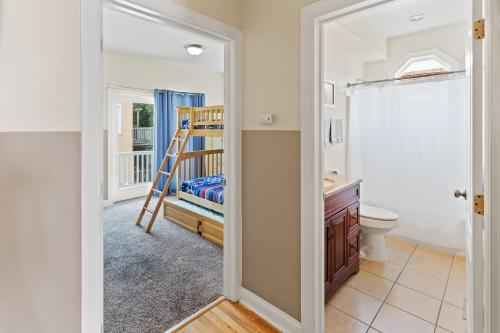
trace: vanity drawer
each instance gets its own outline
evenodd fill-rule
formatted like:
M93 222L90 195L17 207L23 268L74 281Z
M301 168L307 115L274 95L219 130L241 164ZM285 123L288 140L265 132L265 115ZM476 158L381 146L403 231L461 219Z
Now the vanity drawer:
M354 186L353 186L339 192L325 199L325 217L332 215L341 210L352 203L359 201L360 192L360 188L359 184Z

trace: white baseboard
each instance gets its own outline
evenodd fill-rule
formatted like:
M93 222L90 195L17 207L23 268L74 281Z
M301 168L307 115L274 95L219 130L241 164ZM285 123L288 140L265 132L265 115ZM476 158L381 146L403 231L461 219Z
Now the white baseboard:
M263 319L278 329L285 333L298 333L302 332L301 323L292 317L276 307L250 291L244 288L240 288L240 302Z

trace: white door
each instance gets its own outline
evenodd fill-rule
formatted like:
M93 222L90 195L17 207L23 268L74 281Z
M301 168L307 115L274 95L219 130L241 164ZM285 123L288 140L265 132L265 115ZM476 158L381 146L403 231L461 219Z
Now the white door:
M154 117L154 100L152 93L112 89L110 93L109 114L109 151L111 164L108 170L112 189L111 201L119 201L147 195L151 185L153 174L154 152L153 148L154 142L154 129L153 125Z
M482 195L484 191L483 166L483 117L485 104L483 95L484 87L484 64L483 57L484 39L478 39L474 30L475 22L484 18L483 5L482 0L471 0L471 28L468 46L467 71L471 78L470 101L471 105L470 122L470 145L468 145L468 156L467 160L468 166L468 187L466 191L467 208L466 237L466 275L467 281L466 300L465 304L468 332L473 333L483 332L484 321L483 294L484 268L483 233L484 217L476 212L474 208L475 196Z

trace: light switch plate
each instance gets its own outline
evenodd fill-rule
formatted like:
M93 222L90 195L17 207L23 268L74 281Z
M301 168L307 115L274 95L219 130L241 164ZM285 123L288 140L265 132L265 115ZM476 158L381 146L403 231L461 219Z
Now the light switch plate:
M274 120L274 115L272 114L259 114L258 118L258 122L261 124L263 124L268 125L273 124Z

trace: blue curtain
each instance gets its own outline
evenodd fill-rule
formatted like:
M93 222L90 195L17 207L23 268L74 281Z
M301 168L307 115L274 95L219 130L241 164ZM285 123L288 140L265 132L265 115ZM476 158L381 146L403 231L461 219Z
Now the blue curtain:
M201 93L187 93L168 90L154 90L155 114L155 123L154 121L155 132L154 153L155 157L154 174L157 173L165 154L177 128L177 117L176 106L185 106L198 107L205 106L205 95ZM191 137L188 143L187 150L190 151L203 150L205 147L205 137ZM176 189L176 176L169 187L169 194L175 193ZM165 185L167 178L166 176L162 176L157 188L162 190ZM169 158L167 169L169 172L174 162L174 158Z

